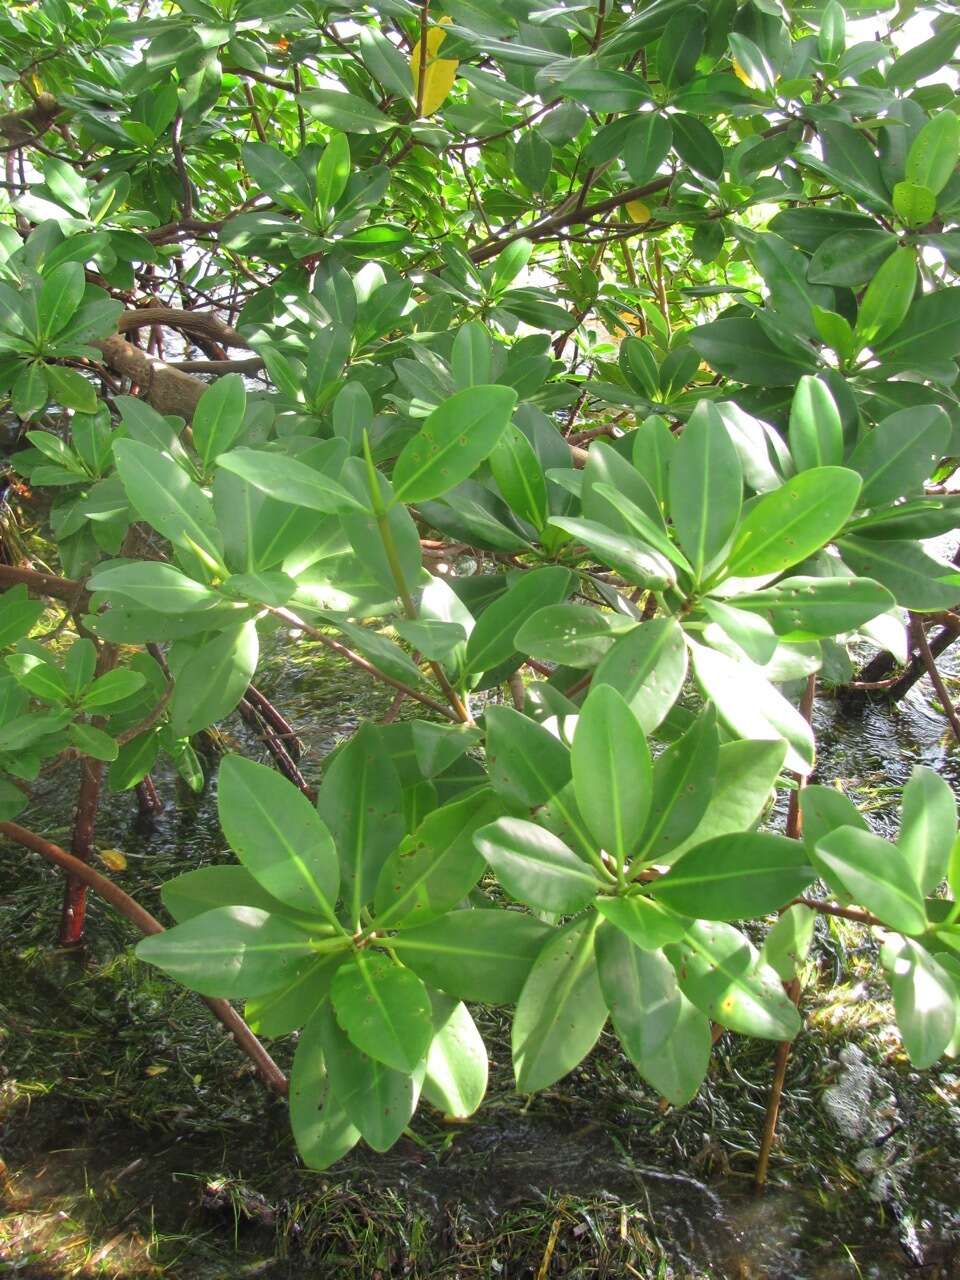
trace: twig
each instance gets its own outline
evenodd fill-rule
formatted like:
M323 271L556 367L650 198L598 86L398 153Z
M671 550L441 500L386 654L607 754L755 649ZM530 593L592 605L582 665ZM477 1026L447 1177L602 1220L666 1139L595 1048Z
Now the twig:
M450 709L427 695L379 670L375 665L340 642L334 639L285 608L277 607L268 607L267 611L283 619L290 625L300 630L332 651L337 653L361 669L451 721L459 722L459 717Z
M0 821L0 833L43 857L83 881L145 935L153 935L164 931L161 923L112 881L66 851L16 823ZM254 1064L266 1084L278 1094L286 1095L288 1087L286 1077L245 1022L224 998L201 997L214 1014Z
M960 744L960 718L950 697L933 657L921 618L915 613L910 613L911 625L924 666L951 726L956 741Z

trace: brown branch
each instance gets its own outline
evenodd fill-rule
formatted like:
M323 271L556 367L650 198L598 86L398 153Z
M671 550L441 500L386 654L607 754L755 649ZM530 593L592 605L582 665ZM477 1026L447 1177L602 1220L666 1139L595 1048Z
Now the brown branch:
M947 690L932 654L921 617L915 613L911 613L911 624L922 661L952 729L956 741L960 744L960 718Z
M58 846L14 822L0 822L0 833L83 881L146 936L160 933L165 930L158 920L111 880ZM265 1048L240 1016L225 999L201 997L214 1014L253 1063L266 1084L277 1093L285 1096L288 1086L286 1078Z
M184 310L159 306L132 309L121 314L118 324L118 333L124 333L143 327L158 325L174 328L186 333L199 336L227 347L238 347L250 349L250 343L237 331L210 312Z
M31 594L44 596L62 601L74 608L83 609L87 607L88 593L83 582L41 572L28 568L0 564L0 588L4 589L21 584L26 585Z
M15 145L29 144L47 131L64 109L50 93L40 93L31 107L18 111L0 114L0 135Z

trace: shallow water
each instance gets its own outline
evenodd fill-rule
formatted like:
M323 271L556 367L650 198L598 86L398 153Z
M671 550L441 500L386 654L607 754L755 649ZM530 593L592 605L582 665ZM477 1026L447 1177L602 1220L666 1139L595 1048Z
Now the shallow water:
M960 1230L960 1090L949 1070L921 1079L889 1059L883 1027L863 1028L867 1054L846 1060L842 1040L812 1028L795 1050L769 1193L759 1200L748 1194L772 1048L724 1037L718 1049L717 1079L685 1112L663 1114L606 1036L588 1064L527 1106L512 1093L504 1027L494 1019L481 1025L493 1056L491 1097L474 1122L453 1129L427 1117L386 1157L361 1150L321 1177L298 1169L281 1106L264 1098L192 997L160 988L133 964L115 975L109 958L131 940L126 926L92 903L90 968L84 973L49 949L59 898L56 875L20 854L0 850L0 921L6 928L0 980L30 985L13 1000L0 999L8 1075L24 1078L14 1036L51 1034L76 1046L68 1078L30 1060L35 1092L0 1109L3 1150L11 1180L6 1218L0 1218L0 1255L21 1275L146 1275L158 1255L173 1275L344 1275L360 1210L347 1231L327 1196L356 1197L387 1240L384 1264L357 1275L616 1275L768 1278L899 1277L923 1263L922 1274L952 1276ZM914 762L939 769L960 789L960 764L923 682L896 708L867 704L856 714L825 697L817 700L818 782L840 781L882 834L894 833L900 790ZM98 831L99 848L120 848L129 862L119 881L153 911L162 881L189 867L228 858L216 820L215 787L195 797L168 771L155 777L165 809L147 823L138 818L133 795L106 797ZM313 783L326 753L363 718L383 716L391 695L309 644L296 640L265 665L260 686L294 725L304 741L303 773ZM42 1223L58 1212L93 1240L81 1272L62 1243L37 1252ZM27 822L55 837L65 829L63 776L41 789ZM434 1243L449 1241L449 1263L420 1271L410 1222ZM261 749L254 734L233 716L224 738L256 758ZM223 1268L189 1244L163 1243L182 1230L188 1242L210 1235ZM109 1074L115 1059L116 1083L107 1095L93 1078ZM394 1204L391 1226L375 1216ZM82 1044L93 1025L97 1051ZM80 1188L99 1204L86 1212ZM115 1241L95 1266L88 1258ZM870 1125L852 1123L868 1108ZM276 1051L288 1063L290 1042Z

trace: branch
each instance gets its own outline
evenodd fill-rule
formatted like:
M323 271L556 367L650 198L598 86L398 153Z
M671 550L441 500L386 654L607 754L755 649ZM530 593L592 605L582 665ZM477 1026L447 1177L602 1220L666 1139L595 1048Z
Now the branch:
M14 822L0 822L0 833L83 881L145 935L153 935L165 931L161 923L112 881L63 849ZM214 1014L254 1064L265 1083L278 1094L286 1095L288 1087L286 1077L260 1042L241 1017L225 999L201 997Z
M133 330L154 325L161 325L206 338L227 347L238 347L250 349L250 344L240 333L210 312L184 310L159 306L132 309L121 314L118 324L118 330L121 334Z
M32 106L23 110L0 114L0 135L15 145L29 144L48 130L55 119L65 110L50 93L40 93Z

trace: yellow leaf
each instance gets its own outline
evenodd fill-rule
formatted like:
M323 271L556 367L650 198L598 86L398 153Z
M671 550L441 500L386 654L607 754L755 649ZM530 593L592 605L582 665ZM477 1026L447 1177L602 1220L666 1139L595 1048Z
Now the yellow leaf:
M423 71L423 87L421 96L420 83L421 41L417 41L411 55L411 68L413 83L420 101L422 97L420 116L425 117L434 114L447 98L455 81L459 62L455 59L442 59L437 57L437 52L447 33L438 25L431 28L427 34L426 61ZM450 22L449 17L444 17L440 23Z
M735 57L732 60L732 69L736 77L747 87L753 89L755 86L750 77Z
M626 203L626 210L632 222L636 224L643 224L649 221L651 216L649 207L644 202L637 200Z
M109 870L117 872L125 870L128 865L127 858L120 850L114 849L99 850L99 859Z
M169 1069L168 1065L155 1063L148 1065L145 1069L145 1074L151 1077L157 1076L164 1073Z

